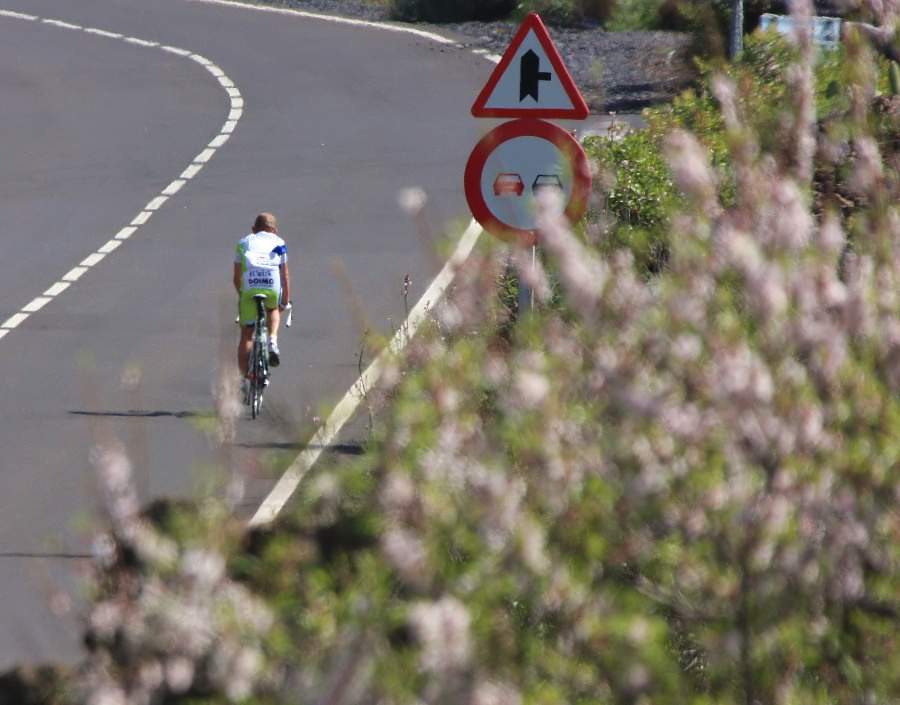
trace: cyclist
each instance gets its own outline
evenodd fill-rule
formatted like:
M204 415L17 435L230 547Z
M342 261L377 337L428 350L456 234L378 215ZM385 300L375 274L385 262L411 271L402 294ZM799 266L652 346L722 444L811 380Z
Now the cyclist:
M253 295L261 293L266 295L267 324L269 331L269 364L273 367L280 365L280 354L277 342L277 336L281 318L280 313L290 301L290 281L286 243L277 234L277 220L271 213L263 212L256 217L251 233L241 238L235 249L233 276L233 284L239 295L239 316L241 331L237 357L240 373L243 379L247 375L256 315L256 306Z

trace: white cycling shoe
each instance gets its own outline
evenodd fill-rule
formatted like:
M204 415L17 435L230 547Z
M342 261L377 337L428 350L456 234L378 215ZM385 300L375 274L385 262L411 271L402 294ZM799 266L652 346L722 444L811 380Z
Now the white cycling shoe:
M269 365L272 367L278 367L280 363L280 352L277 345L274 341L269 341Z

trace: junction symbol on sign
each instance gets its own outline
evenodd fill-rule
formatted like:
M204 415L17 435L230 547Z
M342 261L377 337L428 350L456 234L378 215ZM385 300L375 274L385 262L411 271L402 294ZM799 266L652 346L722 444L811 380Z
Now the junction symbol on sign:
M589 110L564 64L539 16L532 12L526 18L470 110L475 117L510 117L576 119L588 118Z

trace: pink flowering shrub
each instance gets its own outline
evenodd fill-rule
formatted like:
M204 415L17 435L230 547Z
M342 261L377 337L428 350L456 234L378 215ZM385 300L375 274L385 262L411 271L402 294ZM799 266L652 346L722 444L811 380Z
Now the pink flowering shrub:
M210 503L199 517L185 507L159 505L144 512L139 511L130 464L123 451L115 447L98 447L92 455L100 477L106 515L105 530L95 538L90 601L84 616L86 656L72 680L67 701L89 705L152 705L208 696L216 702L245 702L254 694L265 691L273 679L265 644L275 621L271 608L228 575L226 557L232 546L222 505ZM180 531L166 524L182 524ZM148 517L159 514L152 523Z
M707 160L716 172L718 198L724 206L734 205L736 194L734 162L741 135L725 128L722 106L715 88L718 74L725 74L735 85L731 99L742 116L743 132L753 133L757 149L773 155L792 152L790 131L784 128L793 118L788 114L797 79L794 63L798 48L786 37L772 30L747 36L740 58L732 64L698 61L701 76L696 85L665 104L642 111L646 129L632 130L619 123L606 135L585 138L585 150L597 164L604 217L591 229L604 231L600 245L604 253L625 246L633 252L639 264L652 274L665 264L671 232L670 213L684 207L662 148L667 136L676 129L689 130L703 146ZM815 133L825 141L813 163L813 214L820 215L827 204L838 204L844 221L863 205L863 196L848 183L847 160L828 151L846 151L846 114L850 107L850 95L859 84L857 52L864 48L853 38L837 50L816 51L811 79L813 116L820 123ZM895 120L881 116L891 109L891 102L884 98L869 111L874 135L884 144L896 138ZM888 62L882 58L867 61L867 82L882 89L887 88Z
M143 523L127 481L127 464L115 450L97 456L109 494L110 530L98 544L97 592L87 618L91 656L81 674L79 700L86 703L281 702L503 705L597 703L614 705L895 703L900 695L900 229L897 151L870 123L875 59L863 43L852 45L846 117L819 135L813 117L812 45L801 36L796 60L790 65L778 137L758 135L747 115L742 85L722 76L712 81L731 165L728 196L702 142L683 128L667 134L663 153L682 202L669 218L669 256L659 272L648 278L627 247L602 249L547 212L542 218L542 256L532 268L530 253L487 246L461 266L452 293L433 310L434 320L386 370L378 393L383 401L369 453L358 463L315 469L291 511L269 527L255 528L232 554L207 523L202 542L176 542ZM813 199L815 160L831 161L860 197L852 219ZM499 294L510 261L535 293L535 310L515 320Z
M492 252L466 263L453 296L436 311L439 326L416 340L388 376L381 442L370 477L377 484L381 555L394 585L385 602L368 605L372 644L364 691L374 701L480 703L890 703L899 695L900 444L895 437L900 414L900 252L896 158L870 136L867 115L872 86L855 86L843 132L853 150L852 184L866 200L847 233L836 211L813 215L811 189L817 145L813 112L812 46L801 36L797 61L790 68L778 151L767 151L745 119L739 87L724 77L713 82L733 166L734 197L725 202L706 150L688 131L671 132L664 151L685 205L671 217L669 262L649 283L625 248L601 255L550 215L542 222L543 252L561 280L561 310L538 310L509 328L492 289L505 255ZM552 289L540 265L534 272L523 255L520 276L529 279L541 304ZM874 60L869 52L858 52L860 76Z

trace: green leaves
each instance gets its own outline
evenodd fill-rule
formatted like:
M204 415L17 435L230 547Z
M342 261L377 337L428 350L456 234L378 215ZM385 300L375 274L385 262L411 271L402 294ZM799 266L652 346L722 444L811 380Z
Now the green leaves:
M768 36L749 42L745 61L724 78L707 66L705 84L666 107L645 113L648 129L587 143L601 170L609 232L576 233L548 212L538 263L486 241L461 267L453 287L371 395L383 401L364 457L317 468L306 479L292 509L270 528L251 531L237 549L215 513L194 532L187 514L160 514L165 541L120 531L123 546L140 538L129 554L110 551L98 596L113 590L126 602L134 585L172 582L175 596L205 572L230 589L237 580L249 615L262 597L275 615L271 629L253 631L229 603L215 621L229 639L246 627L251 643L272 662L260 689L273 702L696 704L890 702L900 686L897 585L900 562L896 430L900 417L900 265L896 243L900 181L890 120L859 110L874 63L862 51L823 79L824 94L813 92L811 56ZM852 236L834 211L818 212L817 182L802 163L819 133L807 110L816 94L840 107L849 93L853 109L832 114L818 162L847 163L868 196L854 205ZM135 518L119 455L107 457L115 517ZM518 278L534 283L535 310L517 311L513 303ZM214 554L189 545L200 540L233 549L224 577ZM106 608L93 615L102 636L106 627ZM153 624L173 622L161 606ZM825 142L846 140L844 152Z
M419 22L438 22L487 21L507 17L516 7L514 0L390 0L392 16L397 20Z

